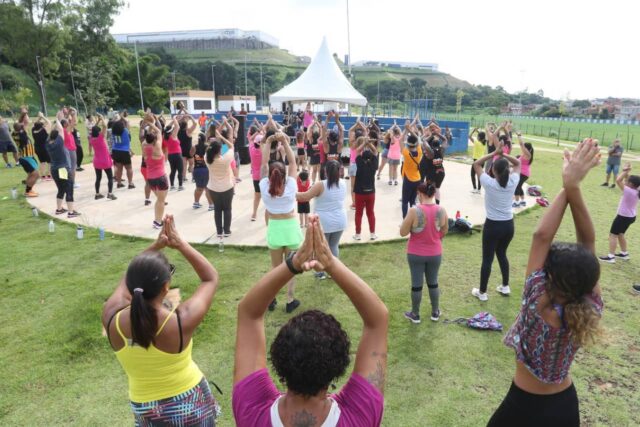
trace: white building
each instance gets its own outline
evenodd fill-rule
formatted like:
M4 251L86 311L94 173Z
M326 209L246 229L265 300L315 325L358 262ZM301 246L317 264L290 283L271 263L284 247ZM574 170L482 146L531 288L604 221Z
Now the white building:
M176 107L177 103L181 101L185 106L188 113L194 114L198 114L203 111L207 114L212 114L216 112L215 93L212 91L188 90L184 90L182 91L170 91L171 114L176 114L178 111Z
M238 29L210 29L208 30L169 31L161 32L133 33L113 35L115 41L120 44L131 44L135 43L144 44L158 44L182 42L202 40L255 40L269 45L273 47L279 47L279 39L260 31L246 31Z
M353 63L353 67L379 67L402 68L414 68L432 71L438 71L438 63L405 62L397 61L374 61L367 60L363 61L358 61Z
M227 95L225 96L218 96L218 107L219 111L224 112L230 111L232 107L236 112L240 112L243 109L248 112L255 113L256 111L256 96Z
M640 120L640 105L635 105L633 106L624 106L620 107L619 113L615 115L615 120Z

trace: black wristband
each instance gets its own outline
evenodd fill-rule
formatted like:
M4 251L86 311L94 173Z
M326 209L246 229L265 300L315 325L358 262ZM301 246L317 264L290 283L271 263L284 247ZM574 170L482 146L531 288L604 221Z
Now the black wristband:
M285 262L289 270L295 275L303 273L303 271L301 270L296 270L293 264L293 258L297 251L293 251L289 253L289 254L286 258Z

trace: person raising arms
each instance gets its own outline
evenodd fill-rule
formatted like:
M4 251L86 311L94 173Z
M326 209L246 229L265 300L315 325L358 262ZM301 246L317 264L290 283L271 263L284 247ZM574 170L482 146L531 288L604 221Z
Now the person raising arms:
M482 131L478 131L478 128L474 128L469 135L469 140L473 145L472 154L473 162L484 156L486 149L486 133ZM481 184L478 176L476 180L477 175L476 175L474 167L472 163L471 168L471 178L473 189L471 192L476 194L480 194L481 190ZM478 133L477 134L477 138L474 138L474 134Z
M169 185L165 169L165 164L166 156L163 148L162 131L156 126L154 117L150 114L145 115L144 127L146 130L142 146L142 153L146 166L146 179L150 189L156 195L156 201L154 207L154 219L152 226L157 229L163 226L162 220L164 215L165 203L169 188Z
M102 322L115 355L128 377L130 405L137 425L202 425L213 426L220 409L211 393L208 382L202 372L192 359L193 334L208 312L218 286L218 273L205 257L183 240L176 229L173 217L169 215L164 218L162 230L154 243L131 261L123 278L103 307ZM166 308L164 300L171 286L175 268L161 251L166 247L174 249L182 255L199 277L200 284L192 296L177 306Z
M353 238L358 241L361 239L362 214L366 211L370 234L370 240L376 240L377 236L375 233L376 221L374 209L375 205L375 176L378 165L377 149L373 141L365 136L360 136L356 142L358 154L356 158L357 170L355 180L356 184L354 188L355 204L355 234Z
M232 404L237 427L258 426L379 426L382 421L387 361L388 310L373 290L359 277L332 255L318 218L312 215L303 244L298 251L290 254L287 260L261 278L247 293L238 305L238 312ZM306 311L290 319L278 332L269 350L270 359L277 376L287 389L283 394L277 389L268 372L264 314L269 304L283 286L297 274L311 269L328 272L356 309L364 324L355 358L354 368L348 381L337 394L328 394L329 386L344 374L349 364L350 344L349 338L338 321L331 315L318 310Z
M514 349L516 357L516 370L509 392L488 423L488 427L517 426L576 427L580 425L579 400L569 372L575 356L580 347L592 343L598 334L603 305L599 283L600 267L595 254L595 231L579 185L591 169L598 165L600 158L599 147L589 138L578 144L573 154L566 151L562 173L563 188L546 211L533 235L526 272L526 278L520 311L504 339L504 344ZM575 227L576 243L555 242L554 238L561 224L567 207L569 205Z
M98 114L98 120L90 130L89 146L94 153L92 162L94 167L96 177L95 180L95 200L101 199L104 197L99 191L103 171L107 178L107 182L108 192L106 197L110 200L116 200L117 198L113 193L113 170L112 172L113 161L109 155L108 148L106 141L106 137L107 127L102 116Z
M521 155L518 157L521 163L520 179L514 193L514 202L512 206L515 208L526 206L526 203L522 186L530 176L531 172L531 164L533 163L534 151L533 147L531 143L524 143L522 136L520 132L516 132L516 133L521 151Z

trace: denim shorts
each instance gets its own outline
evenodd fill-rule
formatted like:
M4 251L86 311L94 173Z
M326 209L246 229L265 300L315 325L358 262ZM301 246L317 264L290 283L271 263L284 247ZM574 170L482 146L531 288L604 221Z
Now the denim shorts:
M618 175L619 169L619 165L613 165L607 164L606 167L606 173L609 174L613 172L614 175Z

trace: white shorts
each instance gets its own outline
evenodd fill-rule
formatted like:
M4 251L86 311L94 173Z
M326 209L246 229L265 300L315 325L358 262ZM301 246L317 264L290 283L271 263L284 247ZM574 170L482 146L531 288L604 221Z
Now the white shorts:
M356 176L357 168L357 164L353 163L352 163L349 165L348 174L349 177L354 177Z

